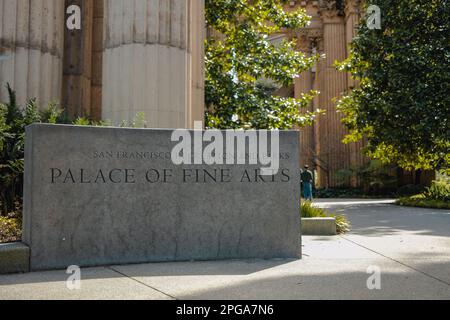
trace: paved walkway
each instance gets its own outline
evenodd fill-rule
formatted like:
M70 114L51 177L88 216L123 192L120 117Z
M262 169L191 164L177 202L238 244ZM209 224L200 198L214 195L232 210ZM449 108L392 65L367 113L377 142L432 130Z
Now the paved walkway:
M81 290L70 291L65 286L66 274L62 271L43 272L18 275L0 276L0 299L450 299L450 211L396 207L389 201L327 200L317 203L337 212L345 211L353 225L353 231L346 236L326 237L304 237L304 260L265 260L150 264L83 269ZM368 277L367 269L372 266L378 267L381 272L381 290L369 290L366 285Z

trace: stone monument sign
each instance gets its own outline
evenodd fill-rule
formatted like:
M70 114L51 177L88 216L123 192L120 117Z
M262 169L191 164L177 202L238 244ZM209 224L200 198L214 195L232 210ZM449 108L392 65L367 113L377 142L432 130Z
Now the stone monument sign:
M86 266L171 261L208 260L242 258L299 258L301 245L299 207L300 195L298 169L299 158L298 131L279 132L279 166L273 175L262 175L260 165L240 162L234 165L224 160L222 164L208 164L202 163L174 164L172 153L178 142L173 141L174 130L104 128L38 124L28 127L26 133L24 209L24 242L31 247L31 270L66 268L71 265ZM252 157L250 146L245 154L248 159ZM189 133L202 136L203 131Z

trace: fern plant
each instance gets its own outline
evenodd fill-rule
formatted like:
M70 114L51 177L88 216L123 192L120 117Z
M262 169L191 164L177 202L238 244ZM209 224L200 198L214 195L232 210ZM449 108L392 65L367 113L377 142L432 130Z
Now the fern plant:
M425 197L429 199L441 201L450 202L450 183L444 180L439 180L441 181L433 181L431 187L427 188L427 190L425 193Z
M8 84L7 88L9 95L9 103L5 105L0 105L0 161L0 208L3 215L14 210L15 202L21 199L22 195L23 172L24 164L24 142L25 134L24 127L40 119L34 103L30 102L23 112L18 106L15 93Z
M36 99L31 99L24 108L18 106L15 92L12 89L8 83L7 88L9 98L9 102L5 104L0 104L0 215L4 216L16 209L17 204L22 202L23 175L24 169L25 129L28 125L41 122L50 123L61 123L65 122L62 110L60 110L56 104L49 104L47 108L40 113Z

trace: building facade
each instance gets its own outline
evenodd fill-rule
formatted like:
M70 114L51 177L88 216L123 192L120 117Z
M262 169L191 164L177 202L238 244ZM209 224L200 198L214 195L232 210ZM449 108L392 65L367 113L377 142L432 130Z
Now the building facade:
M7 101L6 82L16 91L19 103L23 105L29 98L36 98L41 106L54 102L60 103L70 117L87 117L95 119L108 119L114 124L131 120L139 113L144 113L149 127L170 128L191 128L195 120L202 121L204 112L203 85L203 40L205 35L203 0L64 0L0 0L0 56L0 80L1 84L0 101ZM70 10L74 4L80 8L81 28L70 30L65 22L76 13Z
M318 183L320 187L358 186L359 182L355 178L343 180L338 173L342 169L362 167L367 161L362 152L363 143L343 144L342 141L347 133L346 129L342 124L342 115L336 111L335 99L354 88L355 83L350 75L336 70L335 61L344 61L349 53L349 45L355 35L356 29L362 14L361 9L362 5L360 0L333 1L298 0L289 2L289 7L294 9L302 6L312 18L309 28L289 33L288 37L296 39L298 50L311 54L322 54L326 57L320 61L314 69L303 73L296 80L294 88L294 94L297 98L303 93L312 90L316 90L320 92L310 107L311 111L319 108L326 111L312 126L302 129L301 140L301 158L302 164L307 164L316 170Z
M87 117L99 120L109 120L114 124L131 120L139 113L144 113L149 127L170 128L193 128L193 121L202 121L204 112L203 65L203 42L205 35L203 0L67 0L63 1L47 0L0 0L0 18L1 52L6 58L0 62L0 101L7 101L5 85L8 81L16 92L21 105L34 96L42 107L52 101L62 104L69 117ZM337 186L336 171L363 162L359 145L345 145L340 142L346 133L332 99L353 86L352 80L345 74L338 72L333 66L334 60L343 60L347 55L347 45L354 36L354 29L359 17L358 1L291 1L287 6L287 10L302 7L313 17L310 28L289 33L289 37L298 39L298 49L312 54L318 52L326 55L326 59L321 61L314 70L303 73L295 82L295 97L314 88L321 92L310 108L324 108L327 112L314 126L302 129L301 142L302 165L307 163L317 169L319 186ZM81 9L81 29L69 30L65 23L72 13L66 9L75 4Z
M348 177L350 167L354 172L361 168L367 168L371 160L363 155L364 142L360 142L348 144L341 143L348 132L342 122L343 115L336 110L336 99L355 88L357 84L350 74L338 71L335 66L335 62L345 60L349 54L350 44L356 35L358 25L364 13L363 0L293 0L286 6L291 9L304 8L312 18L311 24L308 28L292 32L287 32L286 37L296 40L298 50L311 54L319 53L326 56L311 70L303 73L296 80L291 95L298 97L304 92L315 90L321 92L314 100L310 107L311 111L319 108L325 110L326 114L318 118L313 125L301 129L301 165L307 164L316 171L317 186L322 188L351 187L368 187L370 181L363 181L355 175ZM430 185L435 176L435 171L405 171L399 168L384 169L379 172L373 171L375 180L381 181L381 176L395 182L396 187L415 184ZM393 188L386 184L380 188ZM346 170L345 175L339 173Z
M204 121L204 41L206 34L203 0L0 0L0 101L7 101L6 82L17 92L18 101L22 106L31 98L37 98L39 105L44 106L50 102L59 103L70 118L80 117L109 120L114 124L131 121L139 113L144 113L148 127L159 128L193 128L194 121ZM336 70L333 62L344 60L348 55L348 45L355 35L355 28L362 14L360 0L292 0L286 4L287 11L303 7L312 18L311 25L305 29L285 32L282 36L297 40L297 49L310 54L320 53L326 56L313 69L301 74L294 86L282 92L296 97L313 89L320 92L311 105L311 110L326 109L326 114L318 119L314 125L301 129L301 165L308 164L316 170L318 187L358 186L360 182L355 178L343 180L338 175L339 170L363 166L367 161L362 154L362 143L346 145L341 142L347 132L341 121L342 115L336 112L336 103L332 100L356 85L349 75ZM73 13L69 8L74 5L80 8L81 28L70 30L66 23Z

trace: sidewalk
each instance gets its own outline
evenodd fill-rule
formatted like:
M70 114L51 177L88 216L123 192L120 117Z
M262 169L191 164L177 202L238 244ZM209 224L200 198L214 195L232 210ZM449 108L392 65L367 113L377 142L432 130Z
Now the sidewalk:
M64 271L43 272L19 275L0 276L0 299L450 299L450 211L396 207L381 201L340 201L328 200L322 205L338 212L344 209L353 224L353 230L349 235L332 237L303 237L304 247L303 260L262 260L172 263L151 264L82 269L82 290L69 291L66 287L67 276ZM381 290L368 290L366 283L368 278L367 269L370 265L381 268Z

